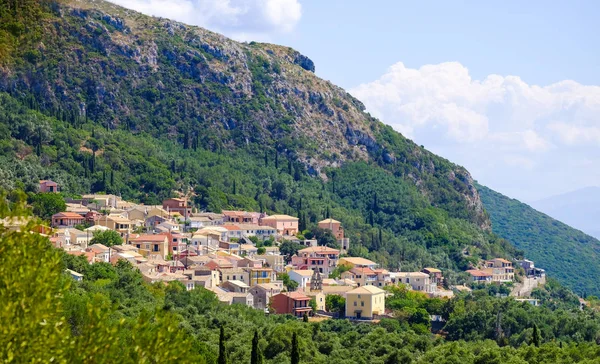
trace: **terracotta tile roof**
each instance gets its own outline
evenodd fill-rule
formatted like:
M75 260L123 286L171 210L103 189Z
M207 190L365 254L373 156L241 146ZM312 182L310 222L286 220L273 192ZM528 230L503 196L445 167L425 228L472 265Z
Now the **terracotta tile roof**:
M338 254L341 252L337 249L332 248L325 246L317 246L315 247L310 247L299 250L298 253L312 253L331 254Z
M293 220L295 221L300 220L296 217L281 214L279 215L273 215L266 217L262 218L263 222L265 220L276 220L274 221L281 220Z
M329 223L327 224L331 223L334 223L341 224L340 222L331 218L327 219L317 222L319 223L317 224Z
M359 287L347 292L349 294L375 294L384 293L385 291L377 287L371 285L367 285L365 286Z
M302 293L297 291L292 291L294 292L287 292L279 293L295 300L310 300L310 297L307 296Z
M493 275L479 270L474 269L465 271L475 277L490 277Z
M51 217L54 218L61 218L80 219L85 219L80 214L72 212L61 212L56 214L55 214Z
M143 234L137 237L131 238L130 238L129 242L161 242L165 241L166 238L167 240L167 236L162 234Z

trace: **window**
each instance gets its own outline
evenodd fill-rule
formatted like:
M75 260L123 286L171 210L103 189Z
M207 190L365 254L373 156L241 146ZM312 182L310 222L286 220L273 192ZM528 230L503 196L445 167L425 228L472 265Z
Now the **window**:
M361 307L364 307L364 301L361 301Z
M356 307L357 306L357 302L355 300L354 302L354 306Z

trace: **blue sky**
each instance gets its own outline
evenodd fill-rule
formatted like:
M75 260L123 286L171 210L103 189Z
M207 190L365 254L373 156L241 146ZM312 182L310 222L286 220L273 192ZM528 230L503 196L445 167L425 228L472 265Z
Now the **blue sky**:
M257 40L292 46L315 61L317 75L343 87L363 101L371 113L430 150L468 168L477 180L503 193L524 201L532 201L568 191L599 184L600 178L600 85L600 1L430 1L254 0L111 0L121 5L149 14L170 18L219 32L238 40Z

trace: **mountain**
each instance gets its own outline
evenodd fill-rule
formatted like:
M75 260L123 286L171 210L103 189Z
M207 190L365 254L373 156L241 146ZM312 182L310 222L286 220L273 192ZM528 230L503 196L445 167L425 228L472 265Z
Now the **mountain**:
M584 293L597 295L600 291L598 287L598 278L600 274L600 241L546 215L519 201L512 199L483 186L477 186L486 209L489 213L492 221L493 231L497 234L509 240L518 248L526 252L527 258L534 260L537 266L547 269L547 273L580 294Z
M554 196L530 203L532 207L550 216L597 238L600 238L600 187L589 187L580 189L563 194Z
M124 198L152 204L179 193L188 193L197 208L218 211L230 207L292 214L300 218L303 226L310 228L327 215L342 221L353 244L352 254L371 257L385 266L418 269L431 264L453 271L463 270L478 259L496 256L516 257L519 253L506 241L490 233L490 222L468 171L420 147L365 112L363 104L342 89L315 76L312 60L290 48L260 43L238 43L219 34L166 19L149 17L104 1L37 2L33 0L0 5L0 43L11 45L0 57L0 85L0 188L35 191L37 179L53 178L67 195L97 192L119 193Z

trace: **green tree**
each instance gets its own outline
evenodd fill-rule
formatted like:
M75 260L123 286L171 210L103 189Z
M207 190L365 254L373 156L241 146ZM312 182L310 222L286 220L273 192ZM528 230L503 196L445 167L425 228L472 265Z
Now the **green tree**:
M300 362L300 355L299 351L297 334L298 333L294 332L292 337L291 356L291 364L299 364Z
M328 312L339 313L342 318L345 314L345 310L346 300L344 297L337 295L327 295L326 298L325 303L326 309Z
M533 326L533 330L531 342L534 346L539 347L541 342L541 337L537 324L534 324Z
M263 363L263 359L262 354L259 347L259 341L258 332L259 331L255 330L254 335L252 342L251 360L251 364L261 364Z
M55 214L66 210L66 204L63 197L58 193L39 193L31 196L30 198L30 202L33 208L33 213L41 218L45 220L49 220Z
M298 286L298 282L295 281L291 279L287 273L282 273L278 275L278 277L283 283L287 290L291 292L296 290Z
M220 326L219 343L219 349L218 364L227 364L226 350L225 345L225 341L224 326L222 325Z
M123 240L118 232L113 230L106 230L102 231L95 231L91 240L91 244L102 244L109 247L116 245L121 245L123 242Z

